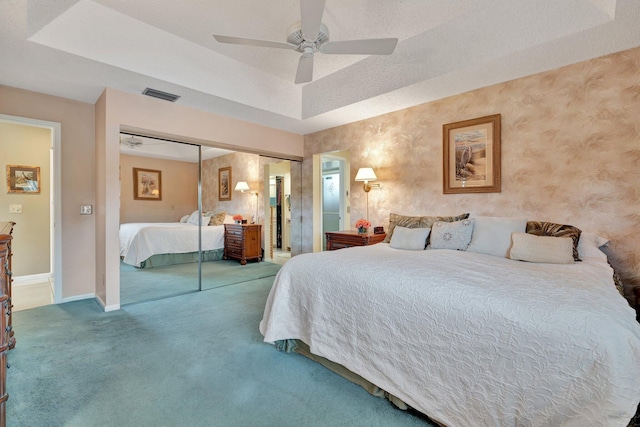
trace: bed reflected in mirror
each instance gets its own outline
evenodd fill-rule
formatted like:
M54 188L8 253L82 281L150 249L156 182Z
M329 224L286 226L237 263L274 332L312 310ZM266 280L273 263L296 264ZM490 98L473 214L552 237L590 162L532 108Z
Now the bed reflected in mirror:
M252 154L125 134L121 137L120 176L121 191L120 238L121 306L253 281L272 280L297 246L294 241L301 233L291 223L291 210L300 196L301 163Z
M199 290L198 269L199 231L198 212L199 158L200 147L193 145L129 135L121 135L120 172L120 296L122 305L164 298Z

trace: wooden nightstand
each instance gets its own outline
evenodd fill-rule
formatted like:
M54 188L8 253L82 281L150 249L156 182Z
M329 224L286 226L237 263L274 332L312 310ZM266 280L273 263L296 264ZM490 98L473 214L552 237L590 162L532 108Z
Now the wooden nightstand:
M364 234L360 234L355 230L344 231L326 232L326 251L334 250L356 246L365 246L380 243L385 239L387 233L376 234L369 232Z
M227 259L231 258L239 260L241 265L246 265L247 260L256 259L259 261L262 259L262 237L261 224L224 224L225 228L224 243L224 252L223 259Z

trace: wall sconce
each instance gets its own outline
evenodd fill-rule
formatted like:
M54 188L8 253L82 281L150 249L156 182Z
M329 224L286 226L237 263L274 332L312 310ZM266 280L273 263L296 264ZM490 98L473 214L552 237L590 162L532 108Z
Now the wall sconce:
M359 168L354 181L364 181L363 187L364 191L368 193L371 189L371 184L369 184L369 181L374 181L378 179L374 172L372 168Z
M236 184L235 191L239 191L242 192L247 191L250 189L247 183L248 182L246 182L241 181Z
M368 221L368 194L372 187L380 188L380 184L370 184L369 181L374 181L378 179L374 172L372 168L369 167L365 168L359 168L354 181L363 181L363 188L366 194L366 218Z
M243 193L250 190L248 183L243 181L239 181L235 186L235 190ZM259 195L257 191L255 192L250 192L251 194L255 194L256 198L255 216L254 217L253 223L257 223L258 215L258 199Z

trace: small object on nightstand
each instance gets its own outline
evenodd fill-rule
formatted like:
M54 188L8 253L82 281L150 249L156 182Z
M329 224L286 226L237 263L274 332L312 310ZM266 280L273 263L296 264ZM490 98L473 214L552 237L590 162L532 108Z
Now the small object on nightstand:
M370 232L364 233L360 233L356 230L344 231L326 232L326 250L329 251L356 246L366 246L376 244L382 242L386 236L386 233L378 234Z
M384 227L380 226L376 226L378 227L374 227L374 234L383 234L384 232Z

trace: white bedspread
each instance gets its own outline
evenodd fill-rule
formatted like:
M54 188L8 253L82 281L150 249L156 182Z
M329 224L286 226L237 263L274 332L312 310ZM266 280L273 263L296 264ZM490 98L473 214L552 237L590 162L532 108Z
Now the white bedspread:
M127 264L139 267L141 262L156 254L181 253L198 252L198 225L186 223L127 223L120 225L120 255L124 257L123 261ZM202 251L224 248L224 225L220 226L202 226Z
M391 249L387 243L293 257L282 267L269 294L260 328L266 342L297 338L308 344L312 352L343 365L446 426L627 426L640 400L640 327L632 310L613 285L611 268L604 262L592 258L570 265L534 264L474 253L444 250L406 251Z

